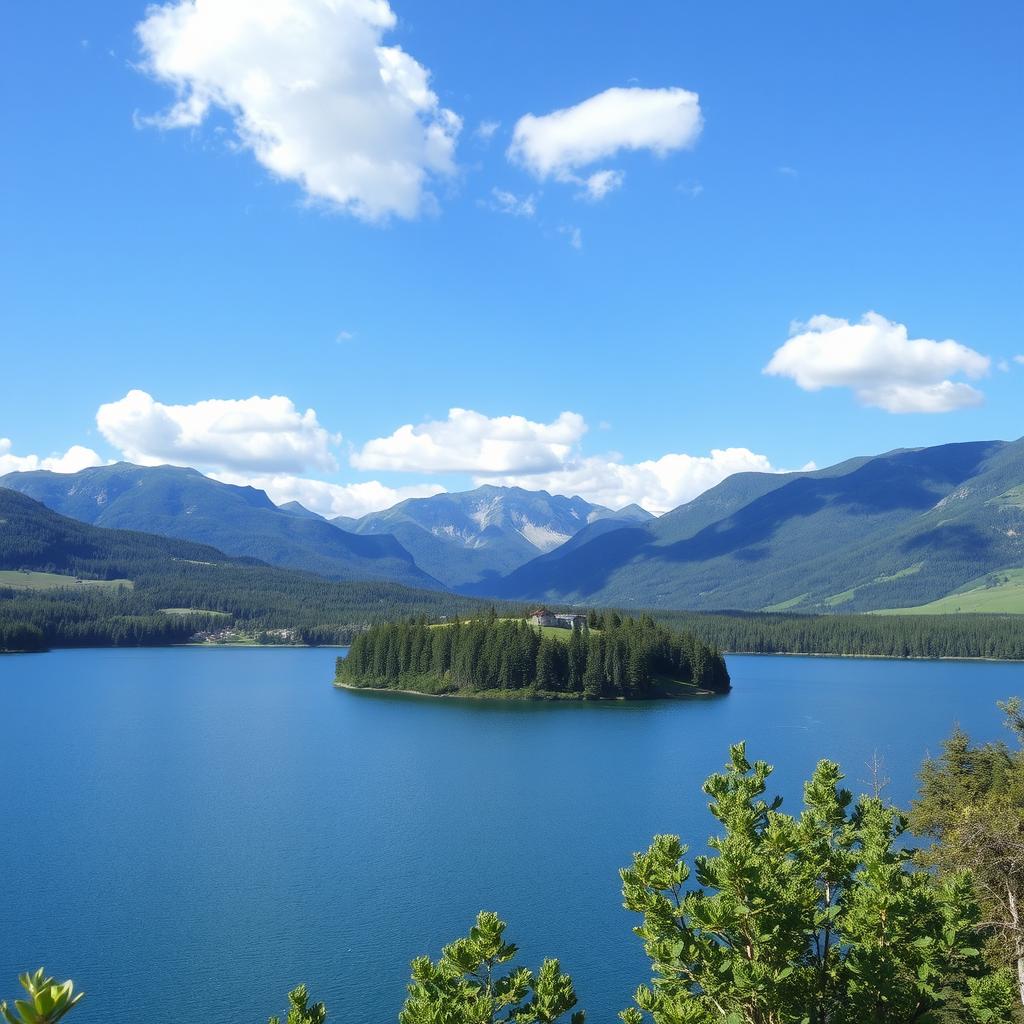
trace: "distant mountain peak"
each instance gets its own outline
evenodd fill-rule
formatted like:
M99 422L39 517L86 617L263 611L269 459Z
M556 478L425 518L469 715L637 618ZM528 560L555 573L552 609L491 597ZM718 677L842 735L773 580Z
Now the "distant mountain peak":
M311 511L296 500L293 500L282 504L278 506L281 510L309 519L322 520L324 517L315 512Z
M504 574L540 554L554 550L584 528L592 519L613 516L613 511L580 498L485 483L469 491L442 493L431 497L408 499L389 509L366 515L353 528L360 533L393 533L411 551L417 563L428 572L452 586L462 586Z

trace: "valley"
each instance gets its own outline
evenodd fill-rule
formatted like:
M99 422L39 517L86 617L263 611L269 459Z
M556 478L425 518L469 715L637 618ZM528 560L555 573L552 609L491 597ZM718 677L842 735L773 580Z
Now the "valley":
M38 471L0 477L0 485L33 497L55 511L95 526L136 530L210 544L227 554L343 581L377 580L482 599L630 608L832 613L915 609L924 613L1022 610L1015 584L975 583L990 574L1024 569L1024 442L981 441L858 457L824 469L793 473L738 473L659 518L635 506L614 510L573 497L497 485L403 501L382 512L330 522L295 502L276 507L262 491L220 483L187 468L115 465L66 474ZM962 592L981 588L1002 592L961 597Z

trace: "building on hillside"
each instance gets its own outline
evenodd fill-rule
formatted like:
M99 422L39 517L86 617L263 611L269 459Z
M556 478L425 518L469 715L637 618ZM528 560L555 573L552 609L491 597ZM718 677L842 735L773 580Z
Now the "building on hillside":
M553 627L558 625L556 615L546 608L540 607L531 612L528 616L528 620L532 625L540 627L545 626Z
M557 613L555 616L557 625L570 629L578 628L582 629L587 624L587 617L585 614L573 613Z
M533 625L539 627L544 626L548 627L563 628L571 630L577 627L582 628L586 625L587 619L586 615L575 613L554 613L545 607L540 607L531 612L528 617L528 621Z

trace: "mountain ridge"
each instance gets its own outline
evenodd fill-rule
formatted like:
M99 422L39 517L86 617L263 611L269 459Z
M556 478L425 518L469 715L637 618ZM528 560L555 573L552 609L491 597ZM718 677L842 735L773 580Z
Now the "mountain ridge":
M856 458L825 469L791 474L744 474L732 477L652 523L616 530L524 565L493 586L472 591L496 597L591 603L632 607L759 610L769 608L806 611L865 610L926 603L979 576L1024 563L1024 498L1004 501L998 513L991 503L1018 487L1024 492L1024 440L1015 442L983 441L894 451L878 456Z
M388 533L398 538L424 570L454 589L464 589L499 577L539 555L563 546L589 525L604 520L624 521L653 519L652 515L634 505L617 512L577 496L569 497L515 487L481 486L466 492L448 492L424 498L406 499L389 509L363 516L348 527L360 535Z
M133 530L208 544L230 555L252 557L273 565L315 572L331 580L380 580L429 589L445 589L437 580L422 571L394 536L358 536L316 517L278 508L263 491L251 487L220 483L193 469L172 466L140 467L125 462L60 475L46 470L9 474L0 478L0 486L28 495L52 510L91 525Z

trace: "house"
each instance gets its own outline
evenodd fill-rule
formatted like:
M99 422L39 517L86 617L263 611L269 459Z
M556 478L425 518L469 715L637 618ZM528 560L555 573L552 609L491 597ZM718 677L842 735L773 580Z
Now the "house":
M554 613L545 607L540 607L531 612L527 618L531 625L570 629L571 630L577 627L582 628L586 623L586 615L575 613Z
M559 613L555 615L556 625L558 625L571 630L575 628L584 628L587 623L587 617L585 614L573 613Z
M527 617L530 624L540 627L543 626L553 627L558 625L556 616L548 608L540 607L531 612Z

